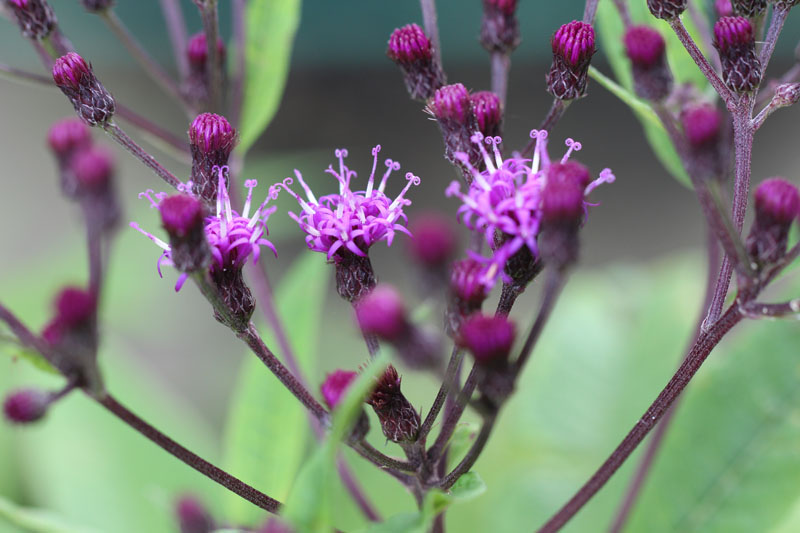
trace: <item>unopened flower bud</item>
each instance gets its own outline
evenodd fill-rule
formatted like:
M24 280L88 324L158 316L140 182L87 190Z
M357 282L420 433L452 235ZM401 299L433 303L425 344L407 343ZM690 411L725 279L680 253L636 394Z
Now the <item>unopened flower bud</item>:
M415 260L425 267L435 270L447 266L454 255L458 246L458 237L451 219L434 212L419 214L409 226L412 236L409 242L409 248Z
M198 108L207 108L209 99L210 71L208 60L208 50L206 37L204 31L194 35L188 40L186 52L189 66L189 71L182 85L182 91L186 98ZM219 59L223 76L227 70L225 66L226 50L224 42L218 38L216 51Z
M726 124L723 113L713 104L703 103L689 106L682 111L680 118L686 136L688 147L689 163L693 169L692 174L703 178L708 177L723 177L726 172L726 160L729 155L729 149L724 141L723 128Z
M170 257L176 268L183 272L193 272L205 268L209 263L211 256L211 252L204 230L205 205L194 197L184 194L178 194L167 197L158 204L163 226L170 238Z
M458 151L468 154L469 162L476 165L479 159L479 152L475 144L471 140L472 135L479 129L473 106L468 90L460 82L452 85L447 85L437 90L432 98L428 100L427 110L436 118L443 136L445 148L445 156L451 163L463 165L455 156Z
M743 17L723 17L714 24L714 46L718 51L722 66L723 81L732 91L741 93L753 91L761 81L761 64L755 53L755 40L753 28L749 20Z
M195 497L186 495L180 498L175 505L175 513L177 517L180 529L180 533L210 533L215 529L214 521L206 507Z
M37 389L21 389L10 394L6 397L3 403L3 411L5 416L8 421L16 424L25 424L34 422L39 420L45 415L50 402L50 396L46 393Z
M733 14L744 17L753 18L763 14L766 9L767 4L767 0L730 0Z
M82 120L73 117L60 120L54 123L48 132L47 142L57 161L62 192L69 198L74 198L77 193L77 183L71 168L70 163L73 157L90 146L92 141L90 130Z
M337 370L328 374L320 389L323 398L325 402L331 410L335 410L344 398L349 388L358 376L356 372L341 370ZM369 419L366 414L362 409L350 433L349 438L350 442L357 442L363 439L367 434L369 430Z
M671 90L673 79L666 60L666 44L664 39L658 31L648 26L632 26L625 34L623 39L627 57L631 59L635 93L646 100L659 101L668 96Z
M563 163L556 163L549 166L546 184L542 192L542 234L540 246L542 256L546 262L550 261L560 266L575 262L578 254L578 231L585 215L584 192L591 179L588 169L581 164L574 161Z
M290 526L275 516L271 516L261 529L259 529L257 533L296 533L296 531Z
M715 9L717 13L718 17L725 17L733 15L733 8L730 0L715 0L714 5Z
M793 105L800 101L800 83L791 83L789 84L782 84L777 87L771 104L775 107L785 107Z
M388 42L387 56L398 65L403 73L405 86L411 98L417 100L424 101L432 97L435 91L445 84L445 76L437 60L430 40L421 28L416 24L410 24L394 30Z
M416 440L420 424L420 415L401 392L401 379L394 367L390 364L383 375L379 377L375 388L365 402L372 406L380 421L383 433L390 441L403 444L412 442Z
M470 98L472 103L478 126L478 130L486 137L494 137L501 136L502 130L503 110L499 99L496 94L490 91L482 91L471 94Z
M391 341L396 341L407 334L410 326L402 297L396 289L387 285L380 285L359 301L356 307L356 314L359 325L365 334L372 334L384 340Z
M77 195L80 199L90 225L98 225L106 230L114 227L120 219L120 208L113 179L114 171L114 165L113 158L110 152L100 147L90 147L76 154L69 165L75 177Z
M456 338L463 322L467 317L480 310L483 303L488 297L489 289L483 277L484 265L472 258L468 258L456 262L452 265L449 285L447 309L445 315L445 328L448 335Z
M583 97L586 92L588 69L591 58L595 51L595 33L591 25L580 21L573 21L562 26L556 31L551 40L553 55L553 62L546 79L548 92L557 98L563 100L571 100Z
M789 232L792 224L800 214L800 193L795 185L781 178L771 178L764 181L756 188L754 196L755 204L755 218L746 245L752 258L763 265L776 262L785 255Z
M518 46L520 41L518 20L516 16L517 0L483 0L483 14L480 37L481 43L488 52L500 52L508 54Z
M112 7L114 4L114 0L81 0L82 4L87 11L95 13L105 11Z
M687 0L647 0L647 4L650 11L656 18L668 20L678 17L684 12L687 6Z
M28 38L37 40L41 40L49 36L57 25L57 19L53 10L46 0L5 0L6 5L14 16L23 35Z
M208 52L206 36L203 31L192 36L187 43L187 57L191 66L204 69L207 68ZM217 53L223 62L226 55L226 48L222 39L218 38L217 43Z
M77 53L70 52L56 60L53 67L53 78L56 84L69 99L78 115L82 119L90 126L103 125L110 121L115 111L115 103L113 97L104 87L94 75L90 65Z
M192 158L192 167L191 180L194 194L209 204L215 204L219 185L219 169L226 165L236 142L236 132L225 117L211 113L202 113L196 117L190 126L188 133Z
M375 288L377 281L369 257L359 256L342 248L342 252L337 254L333 257L337 290L338 294L345 300L354 304L368 294Z
M513 374L510 370L509 358L515 337L515 325L507 317L502 315L493 316L475 314L465 321L461 329L458 342L472 354L478 368L478 388L491 406L499 406L511 392L513 388Z

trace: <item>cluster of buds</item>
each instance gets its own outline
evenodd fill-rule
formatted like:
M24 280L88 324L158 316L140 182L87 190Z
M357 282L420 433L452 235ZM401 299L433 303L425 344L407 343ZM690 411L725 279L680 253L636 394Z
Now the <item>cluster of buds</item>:
M754 194L755 218L746 242L747 249L752 259L761 266L772 264L779 260L785 255L790 228L800 214L800 194L796 186L782 178L770 178L761 183L756 189Z
M446 83L444 72L438 61L430 39L417 24L409 24L395 30L391 35L388 43L387 56L401 68L406 88L411 98L420 101L424 101L433 96L434 92Z
M390 441L404 445L410 444L416 440L420 425L420 417L417 411L406 398L401 391L401 378L393 366L389 365L384 374L377 379L376 386L366 400L367 404L371 405L379 419L384 436Z
M402 297L396 289L387 285L380 285L358 302L355 309L358 323L363 333L367 335L373 335L393 345L397 351L398 356L411 368L437 370L441 366L439 341L435 336L412 323L409 319Z
M470 140L472 135L478 130L478 122L475 113L473 101L469 92L463 84L457 83L439 88L428 102L426 110L435 118L439 126L444 140L445 154L446 159L452 163L459 163L454 154L461 152L469 154L468 160L475 165L479 159L479 154Z
M490 408L496 409L513 391L514 376L513 368L509 360L515 337L515 324L503 315L491 316L475 313L466 320L459 331L458 342L472 354L475 360L478 373L478 388L483 395Z
M546 78L548 92L560 100L573 100L585 96L587 84L588 70L591 58L595 52L595 33L593 28L590 24L580 21L573 21L562 26L556 31L551 40L553 56L553 62Z
M687 6L688 0L647 0L648 7L653 16L660 19L669 20L679 17L685 10Z
M70 52L56 60L52 70L53 78L56 84L69 99L79 117L90 126L105 126L112 118L115 111L115 100L95 76L91 67L81 56L74 52Z
M516 16L517 0L483 0L483 14L480 37L481 44L487 51L508 54L518 46L520 41L518 20Z
M188 61L189 71L183 84L182 91L185 97L195 106L204 106L209 101L210 67L208 60L208 50L206 36L203 31L192 36L188 41L186 52ZM222 40L218 38L216 52L222 66L221 72L225 72L226 47Z
M57 19L53 10L46 0L5 0L5 4L15 18L22 33L26 38L37 40L41 40L49 37L57 25Z
M753 28L749 20L743 17L723 17L714 24L714 38L713 45L718 51L722 66L723 81L732 91L740 93L751 92L757 88L761 80L761 64L755 53L755 36Z
M236 132L225 117L211 113L202 113L195 118L188 131L192 161L191 183L193 193L202 200L210 205L215 203L219 186L218 180L221 175L219 169L227 165L229 157L236 143Z
M637 95L645 99L655 101L661 101L669 95L672 88L673 78L666 60L666 44L662 35L657 30L645 25L629 27L623 38L626 54L631 61L634 84L634 89Z

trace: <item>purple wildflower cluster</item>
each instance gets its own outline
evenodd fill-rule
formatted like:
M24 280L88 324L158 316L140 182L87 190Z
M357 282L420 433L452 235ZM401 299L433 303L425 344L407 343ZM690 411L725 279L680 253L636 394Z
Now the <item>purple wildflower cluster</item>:
M270 193L273 197L282 188L298 201L302 209L299 214L289 213L306 234L306 243L311 250L325 253L330 261L340 254L349 252L360 257L366 257L368 249L375 243L384 240L390 247L397 231L411 235L405 226L407 218L402 210L412 202L404 197L411 186L420 184L420 178L410 172L406 174L407 185L393 201L384 193L389 176L400 168L400 164L390 159L385 160L386 170L376 188L375 182L380 144L372 149L373 167L364 190L352 190L351 180L357 177L356 172L347 167L344 161L348 154L347 149L338 149L334 152L339 161L338 171L331 166L325 171L335 177L339 183L339 192L317 198L303 179L301 173L295 169L296 178L307 196L303 199L289 187L293 182L291 176L274 185Z
M211 271L237 270L242 268L248 258L252 255L254 263L258 261L260 254L260 246L267 246L277 257L277 251L271 242L263 237L268 234L267 221L270 215L277 209L273 206L267 209L266 205L273 196L269 196L250 214L253 190L257 185L257 180L246 180L244 184L248 191L245 203L241 214L232 209L230 196L226 186L228 167L218 167L218 191L215 214L204 217L204 232L212 254ZM157 263L157 268L160 276L162 265L175 266L170 245L152 234L144 230L135 222L131 222L130 226L139 231L164 250ZM149 189L138 196L148 200L153 208L159 208L167 197L167 193L156 193ZM181 273L174 290L179 291L188 277L188 273ZM191 195L192 185L190 181L179 187L180 192Z
M543 191L553 164L565 164L573 152L581 149L581 144L573 139L566 139L567 151L557 163L552 162L547 151L548 135L546 131L533 130L530 135L536 142L532 160L517 155L504 159L500 151L501 137L484 137L479 133L473 134L472 141L479 147L486 170L481 171L469 164L467 155L463 153L455 154L458 159L470 169L473 179L466 192L462 192L460 182L454 180L447 189L447 195L459 198L463 205L457 210L461 220L470 230L483 232L487 244L492 248L492 257L485 257L473 251L469 252L472 257L485 265L481 274L480 281L489 291L500 277L506 278L504 267L509 259L525 245L535 258L539 255L537 239L541 229L543 213ZM586 186L583 192L584 197L600 184L613 182L615 178L610 169L603 169L598 178ZM493 146L491 156L484 144ZM584 200L584 210L591 204Z

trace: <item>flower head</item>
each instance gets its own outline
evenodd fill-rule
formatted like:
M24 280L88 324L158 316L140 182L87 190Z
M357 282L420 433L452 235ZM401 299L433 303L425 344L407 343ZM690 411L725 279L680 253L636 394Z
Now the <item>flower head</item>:
M479 172L475 167L470 167L473 179L468 191L462 193L460 183L454 180L447 190L447 196L457 196L463 204L458 211L461 220L470 230L483 232L487 243L493 248L493 256L488 258L473 254L473 258L486 264L480 281L490 290L499 276L505 276L503 270L508 260L525 246L535 259L539 253L537 238L540 232L544 213L544 203L543 190L548 181L557 179L566 170L571 169L572 165L565 165L573 152L581 149L581 144L571 139L566 139L567 152L559 161L551 162L547 150L547 132L534 130L530 134L536 141L533 159L529 160L516 156L503 159L499 149L501 139L497 137L484 137L478 133L473 136L473 140L479 147L484 159L486 170ZM595 181L587 182L582 190L582 196L586 196L600 184L613 182L615 178L609 169L604 169ZM484 143L492 146L493 158L486 149ZM583 208L591 204L582 199ZM460 154L463 161L466 154Z
M279 189L283 189L298 201L302 211L289 214L306 234L306 243L310 250L325 253L329 260L336 260L344 254L352 254L365 258L370 247L377 242L384 241L390 246L397 232L410 234L405 225L407 219L403 209L412 202L404 197L411 186L420 184L420 178L409 172L406 176L407 184L394 201L384 193L389 176L400 168L400 164L388 158L385 162L386 170L376 188L375 183L378 155L381 148L379 144L372 150L373 166L364 190L352 190L352 180L356 178L356 172L347 167L344 161L348 154L347 149L338 149L334 152L339 161L338 171L331 166L325 171L334 176L339 183L339 192L317 198L305 181L299 171L295 170L296 177L305 194L305 199L289 187L293 182L291 176L271 187L271 195L276 195Z
M55 60L52 70L54 82L69 99L79 117L87 124L93 127L99 124L106 124L112 117L115 111L115 102L112 96L95 76L90 65L78 53L70 52Z
M563 100L570 100L583 97L586 92L588 68L592 56L595 52L595 33L593 28L590 24L580 21L573 21L561 26L554 34L551 40L553 56L553 62L546 79L548 92L557 98Z
M49 36L53 30L57 25L57 19L53 10L46 0L6 0L5 4L16 19L19 27L23 35L28 38L37 40L41 40Z
M259 258L261 251L260 247L265 246L278 255L273 244L264 237L268 234L267 221L276 208L266 207L271 195L250 214L253 190L257 185L257 180L246 180L244 185L249 191L241 214L232 209L229 195L226 186L228 167L217 168L218 176L218 191L215 214L204 217L204 233L211 250L211 263L210 270L212 274L241 270L248 258L252 255L254 264ZM139 231L164 250L157 263L158 272L161 276L161 265L175 266L171 246L151 233L144 231L136 222L131 222L130 226ZM151 189L139 194L140 198L146 198L154 208L161 210L167 197L166 193L154 193ZM175 290L179 291L188 276L185 272L178 279ZM191 183L179 186L180 192L190 194ZM170 213L166 213L165 225L169 225ZM172 203L168 202L165 206L172 207Z
M416 24L410 24L394 30L389 39L386 55L401 68L408 93L414 99L423 101L432 96L445 82L445 76L435 56L431 41L422 29Z
M743 17L722 17L714 24L714 37L713 44L719 54L722 65L722 75L724 83L733 91L741 93L752 91L757 87L760 82L762 73L761 64L755 52L755 33L752 25L748 19Z

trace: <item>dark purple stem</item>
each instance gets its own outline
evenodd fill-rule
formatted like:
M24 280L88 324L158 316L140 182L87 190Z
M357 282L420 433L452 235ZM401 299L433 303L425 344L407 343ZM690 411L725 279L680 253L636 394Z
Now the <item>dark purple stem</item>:
M594 22L598 6L599 0L586 0L585 7L582 19L584 23L593 24Z
M427 453L428 461L434 463L442 456L445 449L473 393L477 383L477 373L474 365L470 372L452 410L446 416L436 440Z
M188 61L186 50L188 39L187 31L183 13L178 0L160 0L162 12L165 20L178 72L181 79L183 79L187 76L189 71Z
M232 90L231 105L231 113L232 123L238 127L240 125L240 121L244 99L244 89L246 73L246 57L245 53L246 43L246 26L245 22L246 0L232 0L231 4L233 37L235 45L235 71L231 89Z
M405 472L415 472L416 468L408 462L395 459L384 454L379 451L366 441L363 440L353 445L353 448L363 457L383 469Z
M148 153L136 143L118 126L113 122L109 122L103 126L104 131L109 134L112 138L152 170L167 183L176 189L181 182L176 177L159 163Z
M525 342L514 364L514 370L518 380L526 362L529 358L537 341L545 325L551 314L565 281L565 274L558 270L553 269L548 276L542 298L542 302L537 316L533 323Z
M716 345L743 317L738 304L734 304L713 326L710 330L701 334L684 361L662 391L604 463L565 505L539 529L539 533L553 533L561 529L606 483L660 420L693 377Z
M216 112L220 112L222 103L222 83L221 60L220 54L218 54L217 43L219 36L217 0L206 0L201 7L201 15L204 31L206 38L208 63L211 75L208 80L209 86L210 104L210 110Z
M484 420L480 431L475 441L465 456L459 463L442 481L440 485L445 490L450 488L461 476L469 471L477 460L482 452L489 438L497 418L497 413L491 413Z
M161 141L179 153L188 157L190 153L188 147L187 141L176 136L127 107L118 103L117 102L115 114L137 128L140 132L150 135L156 139ZM151 143L154 140L150 139Z
M766 74L767 68L770 61L780 34L788 15L788 9L780 9L776 7L773 11L772 17L770 23L759 58L762 70L762 76Z
M566 101L555 98L547 115L541 124L539 129L550 132L563 115L567 108L571 102L571 100ZM521 152L522 157L529 157L533 152L537 140L532 138Z
M442 65L441 47L438 26L437 13L436 11L435 0L420 0L420 4L423 18L423 23L425 31L430 39L434 49L435 58L438 64Z
M89 289L92 294L99 296L103 278L102 257L102 244L103 238L102 231L97 230L97 225L92 223L91 219L87 215L86 227L89 273Z
M94 398L97 402L121 420L163 449L195 470L262 509L272 513L277 513L282 504L200 457L162 433L144 420L129 410L109 394L100 399Z
M510 68L510 54L500 51L495 51L490 54L491 68L491 84L492 90L498 97L500 101L503 111L506 106L508 83L508 79Z
M426 417L418 433L418 441L424 442L439 414L446 400L456 388L456 375L463 359L463 351L456 346L454 346L445 374L442 384Z

